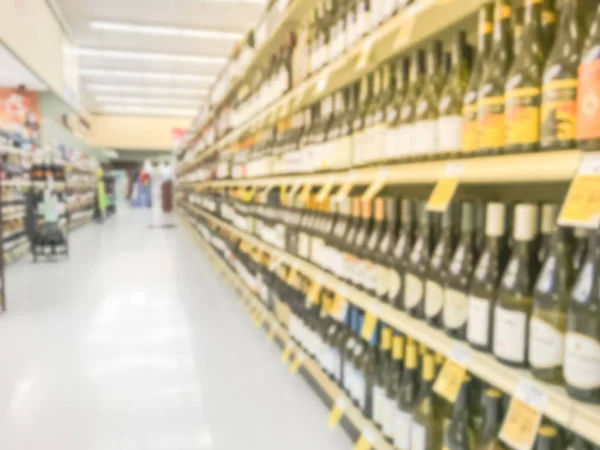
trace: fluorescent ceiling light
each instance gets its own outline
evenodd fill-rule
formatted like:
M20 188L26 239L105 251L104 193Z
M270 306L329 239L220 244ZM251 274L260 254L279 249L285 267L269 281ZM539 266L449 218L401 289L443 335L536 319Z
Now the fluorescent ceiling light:
M149 61L184 62L222 64L228 61L226 57L188 55L156 53L121 51L92 49L79 48L76 53L82 56L87 56L111 59L136 60Z
M200 95L208 93L208 89L196 88L165 87L145 86L119 85L101 84L90 84L86 86L87 90L95 92L119 92L138 93L164 95Z
M192 108L176 108L154 107L141 106L119 105L107 105L101 107L100 110L102 112L118 114L126 114L149 115L169 116L190 117L194 115L196 110Z
M213 81L216 77L213 75L199 75L175 73L134 71L111 70L95 69L80 69L80 74L82 75L106 77L112 77L141 79L167 80L176 81Z
M243 33L230 32L211 30L183 28L179 27L156 26L144 25L122 22L116 22L95 20L90 22L91 28L99 30L154 35L181 37L217 39L223 39L238 40L244 37Z
M163 105L199 106L201 102L193 99L156 98L148 97L125 97L105 95L100 95L95 98L98 102L118 104L125 104L144 105L146 104Z

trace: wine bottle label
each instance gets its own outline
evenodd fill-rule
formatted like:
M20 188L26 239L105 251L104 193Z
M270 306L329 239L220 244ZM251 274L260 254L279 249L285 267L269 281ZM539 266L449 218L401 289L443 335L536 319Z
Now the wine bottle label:
M416 276L407 272L405 275L405 284L404 299L406 308L413 308L417 306L423 299L423 282Z
M360 409L364 411L366 404L366 385L364 376L362 372L358 370L355 370L355 381L356 383L355 398L360 408Z
M427 318L433 318L437 316L442 310L444 298L443 290L441 285L435 281L427 280L425 284L425 314Z
M402 283L402 279L400 275L397 270L391 269L389 272L389 289L388 298L390 302L394 300L399 294L401 289Z
M546 147L559 144L565 142L571 142L576 139L577 119L577 92L578 80L574 79L565 79L563 80L554 80L543 84L542 95L541 120L541 144Z
M525 363L525 355L527 327L527 314L521 311L517 311L509 310L500 306L496 306L494 311L493 352L496 356L505 360L516 363Z
M477 111L478 148L483 149L503 147L505 143L505 100L503 96L497 96L484 98L479 101Z
M376 291L377 287L377 277L378 273L377 269L377 265L373 264L371 261L365 260L363 263L363 271L364 277L362 285L369 291Z
M569 385L582 389L595 389L600 388L600 342L588 336L574 332L567 332L565 346L566 347L563 372L566 380Z
M378 386L373 386L373 403L372 407L373 411L373 419L375 423L381 425L383 422L383 416L385 396L385 392L383 388Z
M414 154L416 151L415 145L416 139L416 128L415 124L404 124L400 126L397 130L397 134L398 150L395 156L400 156Z
M578 78L579 79L577 124L577 139L591 139L600 138L600 128L597 123L600 123L600 60L596 60L580 63ZM586 60L585 55L582 60Z
M450 116L440 117L437 122L438 146L438 150L443 152L454 151L460 151L462 147L462 125L463 123L461 115L456 115L454 116Z
M477 147L477 133L478 129L477 116L477 104L470 104L463 107L462 136L462 150L466 152L476 151ZM476 93L472 93L476 99L476 98Z
M431 448L427 444L427 435L425 427L419 424L413 423L411 429L411 443L410 450L425 450Z
M412 419L412 414L396 409L394 418L393 433L394 444L397 449L402 450L411 450L411 441Z
M530 87L514 89L506 93L506 105L505 107L506 119L505 137L507 146L511 145L530 144L538 142L540 135L540 92L539 88Z
M438 143L437 133L438 129L436 120L419 120L415 126L415 141L416 153L423 154L437 152L437 141Z
M532 367L537 368L548 368L559 367L562 363L564 352L564 334L553 326L537 317L532 317L530 321L529 350L529 362Z
M390 288L390 283L391 271L385 267L380 265L375 266L376 278L376 295L381 298L385 297L388 293L388 289Z
M382 421L381 425L384 434L387 439L393 439L394 412L396 404L395 399L389 398L388 396L384 396L383 400L382 417Z
M446 328L453 329L458 329L466 323L469 315L469 301L465 293L457 290L447 288L445 291L444 307L443 316L443 321Z
M345 388L350 394L352 393L353 379L353 372L351 363L348 361L344 361L343 368L343 383Z

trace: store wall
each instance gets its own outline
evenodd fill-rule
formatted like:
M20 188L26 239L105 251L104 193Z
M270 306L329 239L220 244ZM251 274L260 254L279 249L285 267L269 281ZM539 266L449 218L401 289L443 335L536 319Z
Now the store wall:
M189 126L191 119L152 117L118 116L99 115L94 115L92 120L91 133L91 146L96 147L129 150L173 150L172 132L174 128L185 128Z

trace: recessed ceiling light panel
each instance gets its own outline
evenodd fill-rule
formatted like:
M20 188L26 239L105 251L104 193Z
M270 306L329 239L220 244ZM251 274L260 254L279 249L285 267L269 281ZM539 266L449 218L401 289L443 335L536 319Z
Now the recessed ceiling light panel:
M124 22L118 22L94 20L89 23L92 29L107 31L126 33L131 33L151 35L195 38L240 40L244 35L243 33L219 31L215 30L195 29L178 27L158 26L143 25Z

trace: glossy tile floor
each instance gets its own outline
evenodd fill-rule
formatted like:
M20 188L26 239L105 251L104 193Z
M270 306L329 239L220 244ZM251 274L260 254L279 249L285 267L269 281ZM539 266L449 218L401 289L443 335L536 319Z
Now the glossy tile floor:
M90 224L72 234L70 261L34 264L27 261L7 268L8 312L0 317L0 450L180 450L195 449L326 450L349 449L353 445L342 429L327 429L328 410L301 377L289 374L280 361L278 349L251 323L232 289L221 281L185 229L149 229L150 211L123 211L103 225Z

